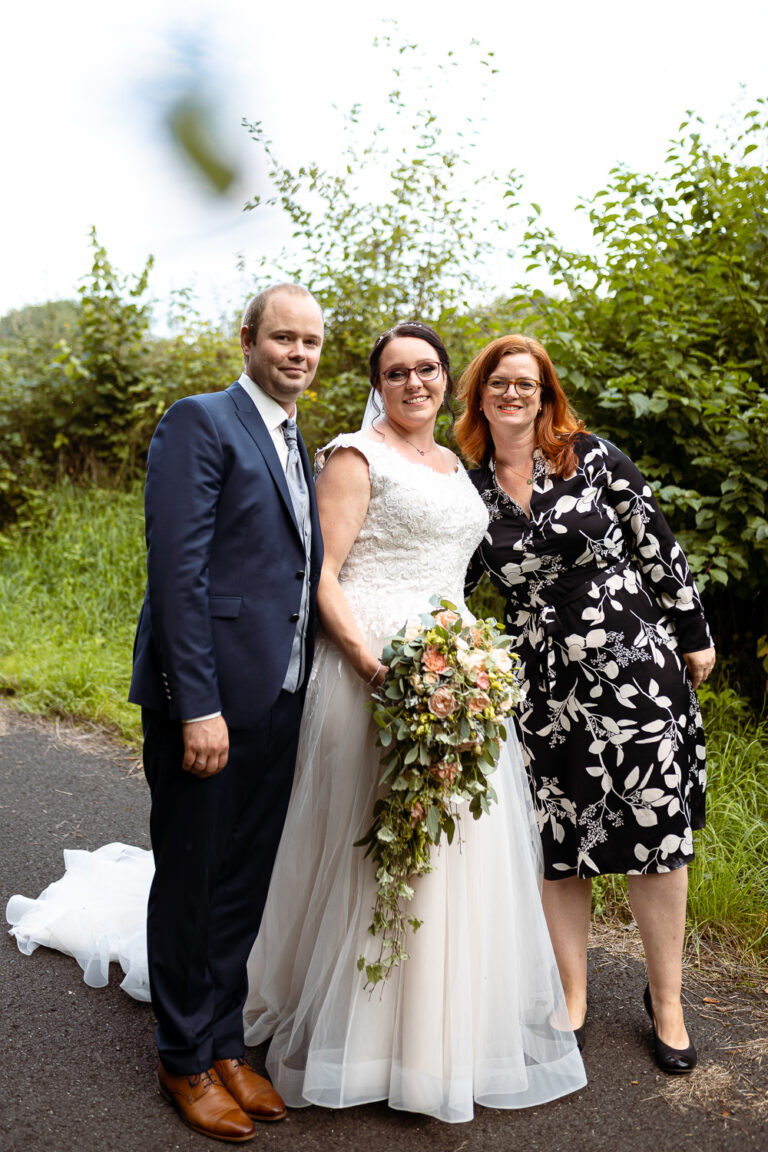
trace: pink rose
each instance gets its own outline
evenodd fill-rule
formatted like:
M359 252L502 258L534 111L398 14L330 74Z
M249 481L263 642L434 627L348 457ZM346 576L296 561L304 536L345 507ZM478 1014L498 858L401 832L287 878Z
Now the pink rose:
M476 672L485 667L486 653L473 650L466 655L462 654L459 660L462 666L467 669L470 673Z
M451 610L443 610L433 615L438 624L439 624L445 628L448 628L454 624L460 618L458 613Z
M440 717L445 717L455 712L458 707L458 702L454 694L446 687L439 687L429 696L428 706L433 715Z
M431 765L430 770L433 776L442 781L450 783L454 780L457 773L457 766L453 763L445 761L441 761Z
M425 812L423 807L419 801L415 801L410 810L412 827L416 827L425 818Z
M480 712L489 706L491 702L489 698L486 694L482 692L470 697L467 701L467 706L470 712Z
M475 679L476 686L485 692L490 687L490 678L485 670L480 669L477 672Z
M449 666L445 655L433 646L427 646L422 656L421 661L426 670L431 672L440 673L446 670Z

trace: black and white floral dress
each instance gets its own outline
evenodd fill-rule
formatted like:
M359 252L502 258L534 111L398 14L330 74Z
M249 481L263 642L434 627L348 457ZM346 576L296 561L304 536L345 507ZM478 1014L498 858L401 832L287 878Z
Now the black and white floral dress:
M497 485L493 462L469 473L490 511L491 523L470 567L467 586L474 587L485 569L506 598L506 629L515 639L527 696L516 717L543 842L547 879L610 873L658 873L673 870L693 858L692 830L705 825L706 754L698 703L681 654L711 646L712 640L686 559L637 468L614 445L594 435L577 437L578 470L567 479L556 478L540 453L535 458L530 517Z

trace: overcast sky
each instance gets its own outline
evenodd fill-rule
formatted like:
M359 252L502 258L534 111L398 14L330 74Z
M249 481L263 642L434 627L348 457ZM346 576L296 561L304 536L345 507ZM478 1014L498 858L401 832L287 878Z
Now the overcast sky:
M342 112L358 102L372 118L386 111L386 95L392 86L391 56L372 44L383 32L418 42L420 51L403 57L411 90L434 80L430 98L446 131L470 116L475 129L477 171L518 169L524 179L523 198L540 203L544 218L567 243L586 243L583 219L572 211L579 197L595 193L617 161L643 171L657 170L687 108L694 109L711 125L732 115L734 104L768 94L768 0L644 0L643 4L610 0L477 1L452 5L445 0L390 0L380 7L361 0L302 0L265 7L250 0L135 0L120 6L102 0L42 0L5 11L0 59L4 154L0 224L0 311L71 295L90 264L87 233L93 224L112 261L122 272L138 272L151 252L157 261L150 288L162 302L174 288L194 287L205 316L237 309L250 291L259 254L274 252L284 234L273 216L242 212L244 201L264 184L256 147L239 125L242 118L263 121L280 158L293 164L316 160L333 169L343 143ZM241 177L229 195L216 199L169 145L162 120L169 103L190 81L216 114L217 138L237 158ZM492 49L499 74L483 85L479 54ZM451 49L461 66L440 71Z

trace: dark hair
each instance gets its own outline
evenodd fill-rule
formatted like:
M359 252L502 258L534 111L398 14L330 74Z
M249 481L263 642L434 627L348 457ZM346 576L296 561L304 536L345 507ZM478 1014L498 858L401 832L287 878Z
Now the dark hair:
M450 401L454 390L454 383L451 375L449 356L441 339L435 331L427 325L417 321L407 321L398 323L380 335L375 342L369 358L369 376L372 388L378 390L379 364L383 351L392 340L403 337L425 340L435 350L446 377L444 403L453 420L453 412Z
M541 383L541 410L535 422L536 446L541 449L557 476L569 476L576 464L574 438L578 433L586 431L584 424L572 409L562 388L551 360L543 346L532 338L517 334L512 334L495 339L475 356L462 375L458 391L465 408L456 425L455 434L458 445L469 462L475 466L485 463L493 453L493 442L489 426L482 411L482 398L484 385L505 355L527 353L537 361Z

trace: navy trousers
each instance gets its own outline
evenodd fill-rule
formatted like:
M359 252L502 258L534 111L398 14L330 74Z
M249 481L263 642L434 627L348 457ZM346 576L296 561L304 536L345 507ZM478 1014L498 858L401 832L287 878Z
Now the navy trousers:
M244 1055L242 1010L247 994L247 958L257 935L291 791L304 695L303 689L294 695L283 691L267 716L251 730L230 730L229 762L219 774L202 780L183 770L182 725L151 709L143 709L144 766L152 797L150 832L156 870L149 897L147 928L150 987L157 1022L157 1045L160 1058L169 1074L190 1075L209 1069L215 1061Z

